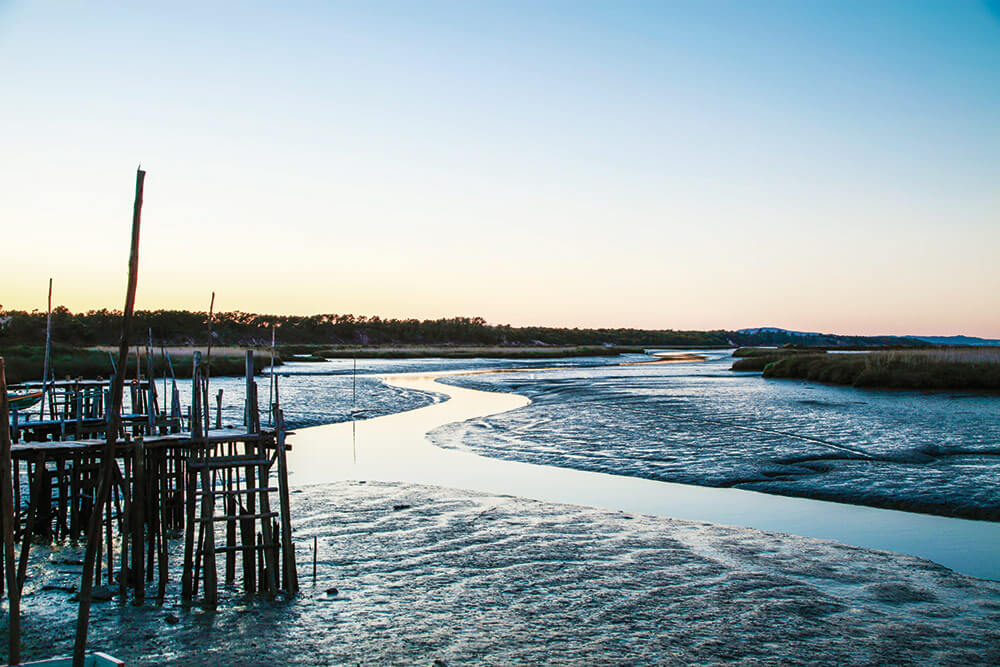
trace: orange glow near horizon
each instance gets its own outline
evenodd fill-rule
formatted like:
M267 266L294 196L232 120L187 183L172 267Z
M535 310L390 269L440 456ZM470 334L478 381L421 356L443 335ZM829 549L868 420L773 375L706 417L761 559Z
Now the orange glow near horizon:
M357 5L240 8L239 19L206 13L196 35L173 7L64 6L56 13L38 3L0 4L0 59L19 65L0 71L1 89L16 92L17 104L0 105L0 216L4 231L0 299L3 309L44 309L48 277L55 280L54 301L75 311L122 307L135 167L141 160L146 177L137 308L205 310L214 290L218 309L282 314L347 313L424 319L462 315L517 325L707 329L767 326L832 333L1000 336L1000 43L996 19L976 3L927 12L907 5L838 7L793 3L771 14L736 3L721 11L681 4L576 7L571 13L544 6L454 5L380 11ZM122 54L143 52L142 66Z

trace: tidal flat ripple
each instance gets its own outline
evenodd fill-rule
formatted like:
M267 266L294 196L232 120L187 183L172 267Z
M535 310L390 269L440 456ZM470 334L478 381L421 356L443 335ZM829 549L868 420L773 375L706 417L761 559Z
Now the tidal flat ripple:
M181 603L177 581L172 581L161 604L96 603L92 610L92 646L135 664L210 665L334 664L425 665L600 664L996 664L1000 659L1000 585L961 575L923 559L782 534L416 485L343 482L305 488L291 496L302 589L297 596L272 603L225 588L217 611ZM71 650L76 609L69 591L78 578L79 547L34 550L25 601L25 654L32 658ZM319 545L316 582L307 568L314 535Z

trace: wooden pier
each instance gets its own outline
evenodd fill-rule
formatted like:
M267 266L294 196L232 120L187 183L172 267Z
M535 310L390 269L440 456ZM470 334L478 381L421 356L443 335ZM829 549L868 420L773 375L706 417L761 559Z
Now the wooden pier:
M156 395L152 331L145 332L145 379L137 351L134 379L125 379L138 275L140 224L145 174L140 166L136 174L127 285L117 360L111 354L112 379L56 381L50 374L52 283L50 279L45 358L41 381L20 387L25 393L12 395L22 409L10 412L3 361L0 357L0 534L3 538L0 562L0 593L9 599L9 664L19 664L21 597L33 542L85 541L73 666L85 666L90 607L95 587L103 581L124 601L130 593L135 603L141 605L155 580L155 597L164 599L168 582L180 575L182 599L214 607L219 599L219 568L222 561L224 586L236 586L238 578L245 594L294 594L298 588L289 506L286 432L276 390L265 410L272 428L262 429L252 351L246 353L243 429L221 429L221 391L216 400L216 428L212 429L209 395L213 293L208 322L208 351L204 363L199 352L194 352L190 407L182 411L172 361L165 355L172 382L169 397ZM170 564L171 539L184 539L180 563ZM130 411L122 409L126 381L129 389ZM42 396L34 417L29 401Z
M232 587L240 580L244 593L273 596L282 590L293 594L298 587L291 533L286 460L286 434L280 410L272 418L275 428L261 428L251 356L248 352L247 392L244 429L207 428L207 374L196 368L191 409L187 419L136 412L121 421L120 440L116 440L109 502L101 511L100 554L96 562L94 585L104 584L140 602L147 596L147 585L155 584L149 594L163 599L169 579L180 575L183 600L199 599L208 606L216 605L220 581ZM27 438L11 446L13 494L13 536L21 544L17 565L17 584L23 586L32 543L82 540L94 512L108 420L89 411L103 400L83 401L79 389L101 389L106 383L65 383L67 393L76 392L78 411L65 409L66 402L53 401L58 419L25 421L19 425ZM184 539L181 562L170 563L170 539ZM157 403L136 401L138 407Z

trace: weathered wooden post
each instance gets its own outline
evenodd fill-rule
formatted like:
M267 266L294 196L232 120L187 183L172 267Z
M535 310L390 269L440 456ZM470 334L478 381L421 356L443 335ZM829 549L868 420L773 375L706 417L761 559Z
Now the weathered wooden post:
M206 353L206 358L204 376L204 389L203 402L205 411L204 418L204 430L206 437L210 428L211 417L209 405L209 385L211 374L211 370L210 366L213 337L212 329L214 308L215 292L213 291L211 295L210 307L208 317L208 343Z
M216 428L221 430L222 426L221 413L222 407L223 389L219 388L216 398Z
M88 526L84 568L79 595L79 609L72 667L84 667L94 570L97 547L100 537L101 510L108 501L115 461L116 438L120 422L123 385L125 366L129 349L129 336L134 307L138 273L138 257L142 200L145 172L139 168L136 173L136 182L127 288L123 314L121 338L119 344L119 365L123 372L116 373L112 389L112 406L107 436L102 457L98 489Z
M289 593L295 593L299 590L291 527L290 510L290 500L288 484L288 472L285 441L286 433L283 415L275 402L273 410L276 417L276 442L279 488L279 499L281 526L283 571L287 589Z
M215 607L217 600L217 566L215 548L214 514L215 500L212 476L213 472L208 463L201 463L201 484L202 502L200 523L204 533L202 549L203 548L205 588L204 587L205 605L210 608Z
M251 412L251 400L252 386L254 374L254 367L253 352L248 349L245 353L245 406L244 423L247 427L249 433L252 425Z
M8 417L9 411L4 361L0 356L0 510L2 514L0 521L3 532L3 567L7 585L9 620L9 663L15 665L20 663L20 588L17 581L17 573L14 561L14 547L13 536L15 523L13 499L13 482L12 478L11 445Z
M195 491L196 481L191 462L197 458L192 450L186 466L185 483L186 492L185 511L186 516L182 582L182 598L187 600L192 598L195 584L193 567L194 559L195 535L195 503L196 495ZM189 421L192 439L200 439L202 435L201 404L202 395L199 380L201 356L199 351L194 351L193 355L191 411Z
M269 405L272 409L269 413L268 425L270 426L274 424L277 417L273 411L273 407L276 403L275 392L275 382L274 369L275 353L276 331L276 326L272 324L272 337L270 355L270 370Z
M52 328L51 316L52 306L52 293L53 281L50 276L48 292L48 302L46 322L46 338L43 367L43 374L42 378L43 384L43 394L40 409L40 419L44 418L44 410L47 397L49 393L49 388L48 384L50 363L51 336Z
M132 557L133 579L135 602L140 605L143 601L145 594L145 516L146 494L146 451L143 441L140 436L135 442L133 448L133 480L132 503Z
M157 417L156 410L155 374L154 365L151 327L148 331L148 338L146 350L147 364L147 413L148 435L154 435Z
M194 351L193 356L191 414L189 419L191 434L192 438L203 438L202 405L203 398L200 375L203 371L201 360L201 353L198 351Z

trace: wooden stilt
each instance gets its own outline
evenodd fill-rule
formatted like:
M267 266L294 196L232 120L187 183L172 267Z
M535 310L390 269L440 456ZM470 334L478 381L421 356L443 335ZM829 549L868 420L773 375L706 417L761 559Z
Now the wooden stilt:
M288 485L288 472L285 437L286 437L283 413L276 402L273 410L276 422L276 455L278 470L279 494L279 505L281 521L282 553L283 571L286 590L293 594L299 590L290 515L290 497Z
M185 505L186 515L183 569L182 580L182 599L189 600L193 597L193 574L195 515L195 493L194 474L189 467L186 476L186 500Z
M65 538L68 533L68 491L66 482L65 467L65 457L59 456L56 460L57 486L58 500L58 508L56 530L54 535L57 540Z
M14 523L13 527L15 539L19 539L22 532L21 527L21 484L20 461L16 460L13 463L12 481L14 492L14 506L13 510L14 516Z
M30 497L26 523L21 542L21 550L18 564L17 577L18 591L23 590L33 533L37 528L39 517L38 509L41 504L41 499L44 480L45 465L43 460L40 456L35 465L35 471L33 483L33 490ZM29 461L29 478L31 468Z
M119 595L121 600L126 599L129 578L131 574L130 557L131 552L130 545L130 540L132 520L132 486L131 482L133 465L130 458L126 456L124 460L125 469L123 474L118 475L122 489L123 511L119 524L119 528L122 540L121 547L121 564L119 574ZM116 465L116 471L120 472Z
M79 457L74 456L72 460L71 469L70 504L71 508L70 519L70 538L74 543L79 539L81 522L80 521L80 475L82 474Z
M232 585L235 581L236 557L236 520L231 518L226 521L226 558L225 581L226 585ZM225 500L226 514L231 517L237 515L237 500L234 493L227 493ZM228 488L232 489L232 471L227 471L229 481Z
M169 576L168 553L168 514L169 508L167 500L169 491L168 460L168 451L162 452L160 474L158 474L160 503L159 526L158 534L159 538L158 561L159 568L158 577L158 597L161 601L165 597L166 587Z
M110 502L106 504L105 529L105 547L107 563L107 579L109 588L113 587L114 583L114 561L112 505Z
M0 357L0 511L3 536L3 568L7 584L9 645L7 661L11 664L20 664L20 587L17 580L17 572L14 565L14 528L13 481L11 471L11 442L9 430L9 411L4 360Z
M135 601L140 604L144 599L145 579L145 510L146 500L145 449L141 438L135 442L133 450L133 480L132 503L132 555L133 581Z
M52 309L52 293L53 281L51 276L49 280L48 299L48 304L46 320L46 338L43 367L43 373L42 377L43 385L43 395L40 408L40 414L44 415L44 410L47 397L51 408L51 399L48 384L50 364L50 355L52 331L52 321L51 317Z
M204 599L207 606L212 607L216 606L218 593L217 586L217 567L215 553L214 513L215 499L211 478L213 473L206 467L201 471L202 493L202 508L201 521L204 531L204 546L203 550L204 562Z

